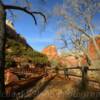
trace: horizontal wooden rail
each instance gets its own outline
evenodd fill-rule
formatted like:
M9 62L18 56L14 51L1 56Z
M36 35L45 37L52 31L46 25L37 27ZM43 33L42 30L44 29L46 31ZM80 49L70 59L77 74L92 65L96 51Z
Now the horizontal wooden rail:
M100 69L87 69L90 71L100 71Z
M82 67L67 67L67 69L71 70L72 69L76 69L74 70L79 69L80 69L81 71ZM86 70L90 71L100 71L100 69L94 68L90 68ZM50 70L54 69L55 70L57 68L50 68L46 70ZM58 68L58 70L64 70L64 68Z
M70 74L69 72L68 76L72 76L80 78L82 78L82 76L80 75ZM93 82L100 84L100 82L95 80L89 79L87 80ZM62 75L64 75L63 73Z
M67 69L81 69L81 67L67 67ZM54 69L55 70L57 68L49 68L46 70L50 70ZM58 68L58 70L64 70L64 68Z

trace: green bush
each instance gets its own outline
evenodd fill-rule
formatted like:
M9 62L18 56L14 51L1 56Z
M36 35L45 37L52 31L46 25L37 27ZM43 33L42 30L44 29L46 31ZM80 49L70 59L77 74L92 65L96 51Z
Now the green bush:
M9 60L5 62L5 68L16 67L16 62L14 61Z
M4 66L9 67L10 67L14 64L12 60L9 60L9 58L12 59L18 57L25 58L25 61L28 61L26 62L31 61L31 63L33 63L37 66L44 66L48 64L49 64L49 62L47 56L43 54L36 51L30 47L24 44L13 39L9 39L8 37L7 42L7 47L6 45L7 49L11 49L11 52L7 51L6 52L6 59L7 57L6 61L6 65Z

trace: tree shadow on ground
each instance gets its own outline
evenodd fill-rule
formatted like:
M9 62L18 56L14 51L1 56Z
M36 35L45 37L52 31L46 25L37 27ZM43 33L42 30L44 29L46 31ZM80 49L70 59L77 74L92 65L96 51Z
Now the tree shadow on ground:
M42 85L40 84L42 86L38 87L38 89L34 91L34 90L36 86L34 86L33 90L29 96L25 97L25 93L22 99L17 99L20 100L34 100L42 91L43 93L43 91L48 85L56 76L54 76L48 80L43 84Z
M93 87L86 85L88 86L84 86L84 84L82 87L82 82L80 81L76 86L75 84L75 88L72 92L69 97L69 100L100 100L100 90L98 91ZM66 96L66 98L67 98L67 97Z
M44 84L43 84L42 88L41 86L40 88L37 92L36 95L33 95L31 100L32 100L38 96L49 84L56 76L53 77Z

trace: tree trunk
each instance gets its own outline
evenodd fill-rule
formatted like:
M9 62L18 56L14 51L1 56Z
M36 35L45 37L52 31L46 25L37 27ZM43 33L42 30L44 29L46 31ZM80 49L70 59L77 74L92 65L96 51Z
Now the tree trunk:
M4 78L4 74L5 60L5 48L6 36L5 38L6 33L5 30L6 32L6 27L5 23L6 17L6 13L2 4L1 0L0 1L0 97L6 96L5 95L5 89Z

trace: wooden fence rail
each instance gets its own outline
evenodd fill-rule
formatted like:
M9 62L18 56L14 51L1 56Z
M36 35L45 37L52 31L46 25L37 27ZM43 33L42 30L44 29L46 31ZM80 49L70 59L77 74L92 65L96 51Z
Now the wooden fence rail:
M92 82L99 83L100 85L99 81L89 79L88 75L88 71L100 71L100 69L96 69L92 68L94 69L87 67L89 66L85 66L81 67L80 66L76 67L66 68L67 70L66 71L66 75L69 76L73 76L83 78L81 79L82 83L81 81L82 87L83 85L85 89L85 87L89 81ZM27 88L27 87L31 87L30 83L31 84L33 85L33 82L35 85L36 82L42 78L44 78L42 77L46 74L42 74L44 75L35 78L31 78L27 80L23 81L21 80L15 84L15 83L10 84L6 86L6 90L7 94L16 92L16 93L21 91ZM81 71L81 76L76 75L69 73L69 70L77 70ZM36 69L30 70L30 68L27 72L25 69L25 72L33 73L36 72ZM65 71L65 68L59 68L56 72L60 70L61 71ZM20 69L16 69L15 72L19 72L17 71L21 72L21 70ZM56 70L55 68L54 68L50 68L47 70L53 70L51 69Z
M87 83L90 82L94 82L100 84L100 82L96 80L89 79L88 75L88 71L100 71L100 69L94 68L90 68L87 66L81 66L83 67L78 66L78 67L64 68L58 68L56 71L56 68L51 68L55 70L58 75L59 70L62 71L67 71L63 73L67 73L64 75L67 75L67 77L70 76L78 77L82 78L81 83L85 89L85 86L87 86ZM70 73L69 70L77 70L77 69L81 71L81 76L73 74Z

